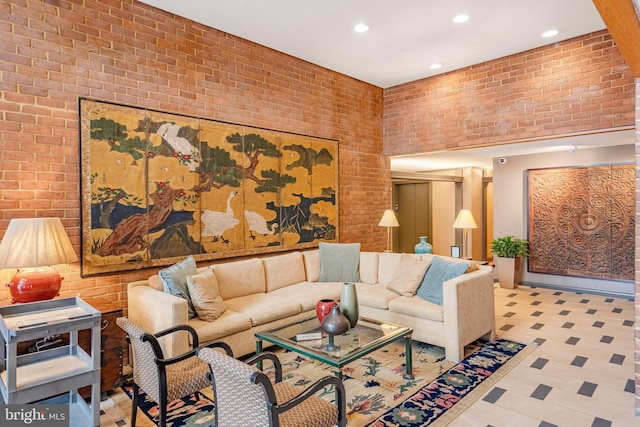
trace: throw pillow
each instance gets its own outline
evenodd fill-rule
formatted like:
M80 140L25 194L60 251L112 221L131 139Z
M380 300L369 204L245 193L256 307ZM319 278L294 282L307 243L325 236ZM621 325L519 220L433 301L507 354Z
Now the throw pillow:
M197 274L197 267L193 257L189 256L184 260L164 269L160 270L158 273L163 283L164 291L168 293L188 300L189 318L197 317L189 294L187 282L187 276Z
M388 284L387 288L394 291L399 294L410 297L415 295L430 265L430 263L403 253L399 265L396 271L394 279Z
M470 264L467 269L466 268L465 274L470 273L474 271L479 270L479 265L477 264Z
M341 244L333 243L319 242L320 266L320 273L319 282L360 282L359 270L360 248L360 243Z
M442 305L443 301L443 283L446 281L464 274L469 264L465 262L454 262L446 261L439 257L434 256L421 284L417 292L417 296L436 304Z
M226 309L226 305L219 294L218 283L214 272L210 267L204 272L199 274L187 276L187 283L190 296L198 318L205 321L212 321L218 318Z

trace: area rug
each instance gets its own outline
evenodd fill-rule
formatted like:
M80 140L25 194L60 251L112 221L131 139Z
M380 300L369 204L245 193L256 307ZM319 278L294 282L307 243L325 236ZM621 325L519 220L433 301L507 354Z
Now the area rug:
M416 378L409 380L403 379L405 356L405 347L402 341L390 344L383 348L346 366L343 370L343 381L347 394L347 413L350 427L372 426L431 426L444 425L461 413L531 351L533 347L502 339L487 343L476 343L466 348L467 358L457 364L444 360L444 348L413 341L413 373ZM213 425L213 410L212 391L209 387L200 394L171 402L168 414L168 426L176 427L205 426ZM323 376L333 375L332 368L288 351L278 350L277 354L283 364L283 380L302 389ZM139 409L136 426L155 426L158 420L158 406L141 391L139 399ZM110 396L125 420L130 423L131 401L131 385L124 385L124 391ZM332 401L334 395L333 388L329 387L319 394Z

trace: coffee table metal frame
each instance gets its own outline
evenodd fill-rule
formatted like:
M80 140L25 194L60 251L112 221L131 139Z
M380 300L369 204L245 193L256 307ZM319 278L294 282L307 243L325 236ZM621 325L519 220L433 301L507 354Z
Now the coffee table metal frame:
M338 351L330 352L323 349L328 341L328 335L321 331L320 324L316 316L273 329L256 333L256 353L261 353L264 341L303 355L331 366L337 369L336 373L341 379L342 375L342 368L346 365L401 338L405 338L405 379L413 379L412 368L412 328L377 321L372 319L360 318L357 325L344 334L334 337L336 345L341 347ZM319 340L296 341L296 335L308 333L321 332L323 337Z

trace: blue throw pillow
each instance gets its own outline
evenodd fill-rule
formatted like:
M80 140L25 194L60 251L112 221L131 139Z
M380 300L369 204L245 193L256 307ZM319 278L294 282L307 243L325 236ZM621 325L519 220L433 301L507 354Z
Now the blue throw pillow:
M459 276L465 273L468 267L468 263L462 262L456 262L446 261L439 257L434 256L418 290L416 295L430 302L440 305L443 303L443 282Z
M320 268L320 273L319 282L360 282L359 270L360 248L360 243L341 244L321 242L319 244Z
M164 269L160 270L158 273L163 283L164 292L186 299L188 303L189 319L196 317L196 313L188 291L187 276L197 274L197 267L193 257L189 256L184 260Z

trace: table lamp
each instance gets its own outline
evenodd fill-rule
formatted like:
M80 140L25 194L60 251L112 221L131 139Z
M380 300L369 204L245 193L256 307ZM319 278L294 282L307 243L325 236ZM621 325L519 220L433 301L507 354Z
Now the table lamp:
M51 299L58 295L63 279L57 271L49 266L74 262L78 260L72 245L59 218L25 218L11 220L0 245L0 268L18 268L16 274L7 285L13 298L12 303L18 302L23 303Z
M390 233L391 227L398 227L399 224L393 210L389 209L384 212L378 226L387 227L387 248L386 252L391 252L391 235Z
M477 228L477 225L470 210L468 209L461 209L453 225L453 228L463 229L463 258L468 259L467 254L467 240L468 230Z

